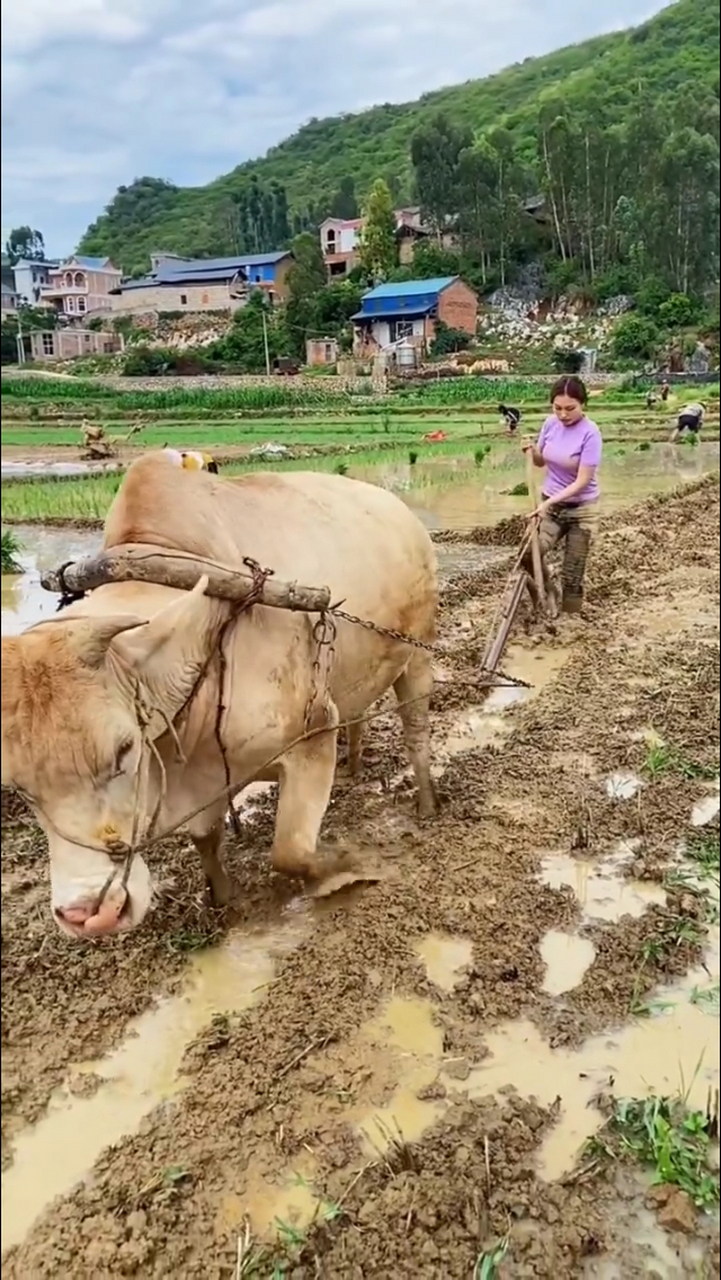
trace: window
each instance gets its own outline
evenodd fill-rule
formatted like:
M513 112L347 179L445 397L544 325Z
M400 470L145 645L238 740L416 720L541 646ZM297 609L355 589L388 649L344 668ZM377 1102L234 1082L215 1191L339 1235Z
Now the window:
M79 313L84 313L86 310L86 299L82 296L77 297L77 309Z
M201 296L201 305L208 305L210 300L208 292L204 292Z
M74 283L75 287L79 288L83 288L86 284L86 280L83 273L77 272L74 277Z
M401 339L413 336L414 327L412 320L404 319L391 322L390 329L391 341L397 341Z
M54 353L54 335L50 332L43 332L42 337L42 343L43 355L48 356L52 356Z
M73 288L73 276L71 272L67 272L65 275L65 286L69 288Z
M180 304L184 306L186 306L188 302L188 299L186 294L181 294L180 297Z
M70 296L65 298L65 308L66 312L70 313L74 313L75 309L75 301L74 297Z

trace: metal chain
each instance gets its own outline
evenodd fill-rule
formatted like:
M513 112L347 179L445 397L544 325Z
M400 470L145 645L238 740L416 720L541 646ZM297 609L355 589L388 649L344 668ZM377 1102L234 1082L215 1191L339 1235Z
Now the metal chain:
M337 634L337 627L329 612L324 610L319 616L312 629L312 637L315 647L315 653L311 669L311 688L304 714L304 732L307 733L313 726L314 713L319 702L322 708L324 724L329 720L330 680L335 654L335 642Z

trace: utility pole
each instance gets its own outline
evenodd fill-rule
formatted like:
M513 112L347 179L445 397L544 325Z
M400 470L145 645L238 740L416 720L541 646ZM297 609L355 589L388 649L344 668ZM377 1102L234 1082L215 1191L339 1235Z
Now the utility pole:
M269 349L265 303L261 312L262 318L263 335L266 369L266 373L270 378L271 372Z

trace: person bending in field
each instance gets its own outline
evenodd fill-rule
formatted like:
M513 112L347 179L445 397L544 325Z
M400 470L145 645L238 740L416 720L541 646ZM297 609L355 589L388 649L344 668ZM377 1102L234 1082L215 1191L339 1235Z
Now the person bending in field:
M515 433L521 420L522 415L520 410L514 407L510 407L503 405L499 405L498 410L499 414L504 420L511 435Z
M597 527L599 490L597 475L602 455L602 437L598 426L585 415L588 396L584 383L578 377L562 377L553 385L550 395L552 414L546 419L536 442L530 437L522 437L521 449L532 453L534 465L545 470L541 502L531 517L539 520L539 538L547 582L551 591L545 559L554 546L563 541L562 590L561 608L566 613L579 614L582 608L584 580L590 546Z
M699 402L685 406L678 415L676 425L670 438L671 443L675 443L686 430L693 436L698 436L703 424L705 406Z

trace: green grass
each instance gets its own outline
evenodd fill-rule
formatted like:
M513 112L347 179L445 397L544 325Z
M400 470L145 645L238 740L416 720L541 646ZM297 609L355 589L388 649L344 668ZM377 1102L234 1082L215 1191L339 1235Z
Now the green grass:
M663 742L658 742L649 747L644 764L644 772L652 779L670 773L676 773L686 780L694 780L698 779L713 780L718 777L719 769L718 762L708 765L696 762L688 758L673 745Z
M18 574L22 572L22 568L18 561L19 554L22 549L19 539L12 530L3 530L1 536L2 558L1 568L2 574Z
M719 1176L709 1163L710 1147L718 1118L688 1107L687 1094L675 1097L651 1097L644 1099L623 1099L616 1102L612 1116L602 1136L591 1141L591 1152L613 1158L630 1158L652 1172L653 1184L676 1185L688 1194L696 1206L708 1209L719 1202Z

